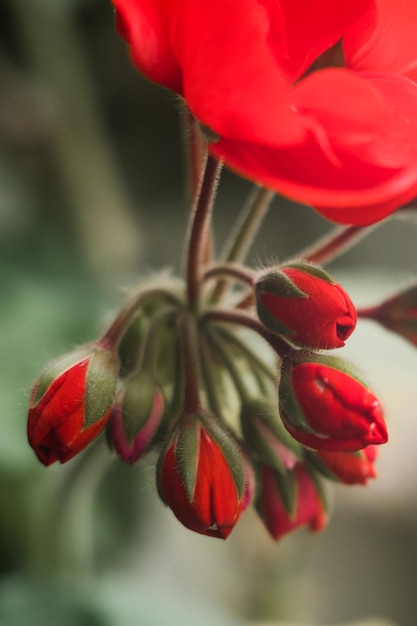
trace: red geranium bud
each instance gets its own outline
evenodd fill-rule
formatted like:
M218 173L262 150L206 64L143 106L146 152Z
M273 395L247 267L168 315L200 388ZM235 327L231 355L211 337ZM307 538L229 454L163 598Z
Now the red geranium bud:
M339 359L317 356L314 361L294 364L286 360L283 368L279 391L280 412L285 426L295 439L306 446L319 450L353 452L372 444L381 444L386 442L388 438L381 406L378 400L352 370L348 371L346 364Z
M342 347L355 328L357 319L356 310L348 295L334 279L321 268L311 263L300 262L265 272L256 283L256 295L258 316L264 325L275 333L286 336L290 341L298 345L324 349L330 349Z
M161 497L184 526L198 533L225 539L229 536L243 509L247 507L251 496L250 489L251 481L247 481L245 476L247 468L240 450L230 436L224 432L216 434L216 439L201 425L200 416L189 416L183 420L159 462L158 485Z
M349 485L360 484L367 484L369 478L376 478L376 473L374 463L377 455L377 451L375 445L371 445L354 453L348 452L310 451L308 456L322 473L328 477ZM312 458L314 454L315 459Z
M87 345L54 361L44 370L33 389L28 416L28 436L29 442L41 462L47 466L57 461L64 463L84 449L99 433L105 426L110 416L117 382L118 360L116 354L97 343Z
M291 509L289 509L283 489L283 479L281 474L269 466L264 466L261 473L260 490L258 505L258 511L272 537L277 541L286 534L303 526L308 525L311 530L316 532L322 530L327 522L327 514L322 495L318 489L319 483L310 475L302 464L297 464L293 471L288 476L294 483L294 497Z
M110 428L111 439L114 447L124 462L135 463L148 448L160 424L164 408L164 400L162 392L154 377L145 372L141 372L129 381L124 389L120 392L113 410Z
M361 317L373 319L378 322L387 329L400 335L416 346L417 346L417 285L415 284L408 288L397 293L376 306L360 310Z

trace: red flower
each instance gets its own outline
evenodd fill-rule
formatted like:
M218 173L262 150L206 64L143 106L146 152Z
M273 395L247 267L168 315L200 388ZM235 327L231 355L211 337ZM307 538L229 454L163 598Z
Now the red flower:
M110 427L111 438L114 447L124 462L135 463L142 456L149 446L161 422L164 408L164 399L161 391L153 377L143 372L128 381L127 385L119 394L112 416Z
M282 536L307 524L312 531L321 531L327 524L327 514L323 500L314 481L302 464L297 464L292 473L295 484L293 511L289 511L283 495L282 478L278 472L268 466L262 467L260 486L260 493L258 503L258 510L270 534L275 540L279 540Z
M181 94L196 118L220 139L209 147L211 152L241 174L301 202L314 205L328 218L338 222L362 225L377 222L417 194L417 22L417 10L415 0L401 0L398 4L388 0L263 0L210 0L113 0L117 10L120 30L129 43L135 64L149 78Z
M386 442L388 438L382 411L379 401L357 377L351 373L338 369L339 360L329 357L320 360L295 364L286 363L283 369L279 390L280 412L285 426L292 436L302 444L317 450L353 452L373 444L381 444Z
M226 539L232 531L241 513L248 505L251 498L252 479L246 480L247 462L236 448L234 452L235 457L239 462L241 468L231 467L221 447L200 424L196 416L194 420L181 426L161 458L159 468L159 491L164 502L171 508L175 515L184 526L200 534ZM241 472L242 484L238 485L236 479L236 471ZM229 455L231 440L223 433L227 446Z
M84 347L51 363L40 376L33 389L28 417L28 439L39 460L47 466L57 461L64 463L80 452L96 437L105 426L110 416L117 381L118 361L116 355L97 344Z
M266 271L257 282L256 289L258 316L265 326L274 332L286 336L295 344L317 348L331 349L341 347L353 331L356 325L357 317L355 308L346 292L322 269L312 264L304 263L295 263L278 269Z
M374 464L377 454L376 446L372 445L353 453L318 451L313 452L318 458L330 475L341 482L348 485L361 484L367 484L369 478L376 478L376 473Z

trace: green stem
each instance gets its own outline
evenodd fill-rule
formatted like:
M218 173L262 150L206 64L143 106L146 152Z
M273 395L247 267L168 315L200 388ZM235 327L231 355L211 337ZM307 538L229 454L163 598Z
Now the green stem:
M197 322L194 316L187 312L178 318L178 325L181 349L182 361L183 365L182 370L183 374L184 402L183 410L184 414L195 414L201 412L202 405L201 400L201 372L199 348Z
M221 420L224 410L223 404L220 399L219 387L214 378L212 362L213 362L212 347L206 333L204 332L200 346L202 371L209 407L214 414Z
M265 363L243 342L239 339L230 331L219 327L217 330L217 334L222 337L223 341L228 344L237 351L239 351L242 355L254 369L258 370L263 377L267 377L271 382L275 383L277 377L275 371Z
M233 358L231 358L227 350L224 349L224 345L217 335L216 330L212 328L209 334L210 342L213 347L220 356L232 380L238 395L242 403L246 403L249 399L250 395L247 390L247 385L245 384Z
M348 226L337 227L314 243L306 248L296 255L296 258L301 258L306 261L323 265L330 262L348 250L372 230L372 227Z
M143 350L142 359L139 367L144 369L154 375L156 374L159 355L159 345L162 333L170 322L178 312L178 307L168 307L157 312L151 321L146 337L145 345Z
M140 308L148 302L152 300L161 299L178 306L181 302L181 298L167 288L150 288L146 287L135 294L124 305L112 323L102 336L100 343L109 349L113 349L117 346L124 334L128 325Z
M208 245L208 241L210 233L210 225L212 210L220 174L222 167L222 163L208 155L205 166L204 174L191 214L189 232L186 245L187 252L186 257L186 277L188 301L190 306L194 308L198 302L202 269Z
M226 243L222 257L229 262L238 261L243 261L246 257L249 250L258 232L264 218L267 213L272 200L276 193L264 187L255 187L249 197L247 202Z
M207 268L204 274L204 280L206 280L220 276L221 277L233 278L235 280L253 287L258 276L258 272L237 263L216 263Z
M224 250L221 256L227 262L241 262L245 259L250 248L258 232L264 218L268 210L275 193L263 187L255 187L248 199L225 245ZM213 293L212 300L215 303L221 300L227 288L227 281L223 280L218 283Z

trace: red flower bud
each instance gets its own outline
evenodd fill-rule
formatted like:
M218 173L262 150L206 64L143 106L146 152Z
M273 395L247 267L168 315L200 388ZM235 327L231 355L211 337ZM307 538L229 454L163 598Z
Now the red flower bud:
M364 309L360 311L361 317L373 319L379 323L387 329L400 335L417 347L417 285L415 284L408 288L397 293L376 306Z
M286 336L290 341L298 345L316 348L329 349L342 347L356 326L357 317L355 308L347 294L334 279L319 267L309 263L299 262L277 269L265 272L258 281L256 286L257 309L259 318L265 326L275 333Z
M147 449L155 434L160 424L164 407L164 400L161 390L153 377L146 373L142 372L130 380L119 395L112 416L110 431L114 447L124 462L135 463Z
M354 453L348 452L310 451L308 458L312 459L313 454L316 458L313 463L323 474L329 477L348 485L361 484L367 484L369 478L376 478L376 473L374 463L377 455L377 451L375 445L371 445Z
M29 442L41 462L47 466L57 461L64 463L84 449L99 433L105 426L109 418L116 388L118 368L118 360L116 355L99 344L89 344L54 361L44 370L33 389L28 416L28 436Z
M272 537L277 541L286 534L303 526L308 525L311 530L316 532L322 530L327 522L327 515L325 506L322 496L318 490L318 485L302 464L297 464L293 471L288 475L287 480L290 478L293 482L294 496L290 510L284 493L283 476L269 466L264 466L261 473L260 492L258 503L258 511Z
M280 412L285 426L295 439L306 446L319 450L353 452L372 444L381 444L386 442L388 438L381 406L378 400L352 371L342 371L346 365L340 359L317 357L315 361L295 364L286 361L282 373L279 392Z
M249 505L251 482L246 480L247 467L239 448L226 432L216 433L216 439L201 425L200 416L189 416L179 427L159 462L158 484L161 497L184 526L201 534L226 539L233 529L241 513Z

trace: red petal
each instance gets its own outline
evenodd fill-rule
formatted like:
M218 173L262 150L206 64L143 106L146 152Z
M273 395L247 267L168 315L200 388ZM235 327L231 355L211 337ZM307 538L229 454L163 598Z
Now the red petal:
M315 60L319 55L342 39L347 30L351 29L356 23L361 24L360 20L374 4L374 0L315 0L300 0L296 2L292 0L279 0L284 15L288 50L288 66L293 80L299 78Z
M356 70L378 71L399 73L417 81L417 2L413 0L377 0L377 24L370 38L365 42L361 42L361 33L353 28L346 42L345 50L347 65Z
M317 132L309 137L302 146L286 147L278 146L274 148L250 142L239 142L223 139L210 147L212 153L225 159L227 164L240 173L300 202L315 205L328 218L341 223L364 225L376 222L417 195L417 85L402 77L390 75L363 75L382 95L389 111L388 122L380 130L373 141L364 142L360 150L352 146L349 140L343 145L343 119L340 120L340 129L335 125L336 115L329 117L329 126L334 138L334 159L329 148L317 140ZM357 141L363 134L364 124L360 123L356 136ZM326 130L324 108L320 112L323 122L323 134ZM319 125L311 114L311 122L317 130ZM349 119L352 125L355 118L354 113ZM339 105L335 98L334 107ZM365 112L365 103L361 108Z
M299 123L297 113L290 108L287 89L290 79L285 73L286 53L285 32L282 14L278 2L271 0L256 3L252 0L240 0L238 11L235 0L213 0L209 2L188 2L186 15L182 15L181 23L177 25L175 32L175 49L185 77L184 94L188 104L196 117L218 134L233 139L249 140L267 145L278 143L297 143L303 140L306 131Z
M119 33L130 44L132 57L135 64L149 79L175 91L182 92L182 75L172 50L169 33L169 28L174 6L171 0L113 0L117 13L117 22ZM177 4L182 0L176 0Z

